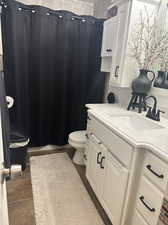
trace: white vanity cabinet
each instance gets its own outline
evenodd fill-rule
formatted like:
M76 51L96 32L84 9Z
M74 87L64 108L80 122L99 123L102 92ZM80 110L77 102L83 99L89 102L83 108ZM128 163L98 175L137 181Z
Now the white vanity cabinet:
M156 1L148 0L149 1L139 0L114 0L111 9L112 11L117 9L117 12L115 16L111 18L104 22L104 30L102 46L102 60L101 71L110 73L110 84L114 86L123 87L130 87L131 83L134 78L138 76L138 72L139 68L135 60L130 57L130 45L132 38L132 36L135 32L135 27L137 27L137 24L140 23L141 15L143 16L146 9L148 12L148 14L152 16L152 13L157 9L158 5ZM110 52L105 52L109 50L111 48Z
M88 142L88 159L86 171L86 176L93 189L99 200L113 224L114 225L121 225L121 223L125 201L127 188L128 188L129 167L131 162L130 157L133 152L132 147L122 141L120 146L120 138L118 137L109 130L100 122L94 118L91 118L89 139ZM121 150L126 152L120 158L118 154ZM111 133L110 139L108 138L110 133ZM123 148L120 150L117 148Z
M134 132L127 125L122 127L122 120L120 124L111 119L111 109L115 118L117 121L117 115L125 115L125 112L119 108L110 106L106 115L100 106L100 110L96 109L88 110L89 119L88 158L86 170L86 176L102 206L107 214L113 225L163 225L165 220L165 225L168 225L168 158L166 150L161 152L161 146L157 146L158 142L154 142L156 137L159 137L158 133L151 132L150 135L155 135L152 142L146 142L146 138L147 132L144 132L144 142L143 139L143 133ZM164 141L167 142L167 130L165 130L166 134ZM134 116L134 113L129 112L129 116ZM117 125L121 125L121 128ZM142 137L138 137L142 134Z

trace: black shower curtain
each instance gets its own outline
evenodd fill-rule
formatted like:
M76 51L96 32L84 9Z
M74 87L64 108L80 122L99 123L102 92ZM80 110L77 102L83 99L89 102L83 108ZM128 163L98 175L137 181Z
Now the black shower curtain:
M15 104L10 114L11 122L16 124L20 128L27 132L30 137L32 146L39 146L49 144L63 145L67 143L68 134L73 131L86 128L86 112L85 103L98 103L102 102L104 92L105 78L105 74L100 72L100 58L102 35L103 22L93 17L87 16L79 16L67 11L56 11L40 6L28 6L12 0L6 0L2 6L2 28L3 40L4 62L4 71L7 90L7 94L15 98Z

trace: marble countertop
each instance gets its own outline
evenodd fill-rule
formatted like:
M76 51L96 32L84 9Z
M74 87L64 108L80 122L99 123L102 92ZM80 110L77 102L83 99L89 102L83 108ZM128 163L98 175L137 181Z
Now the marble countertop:
M144 113L139 114L136 112L132 111L128 111L117 104L87 104L86 106L89 110L89 112L115 133L122 138L127 142L133 146L138 149L144 149L144 148L152 152L158 156L165 161L168 162L168 120L164 118L161 117L161 121L160 122L154 121L145 117L146 113L142 112ZM117 123L112 120L112 116L117 116L119 115L121 116L124 115L128 115L142 117L155 123L160 125L164 128L160 129L155 129L137 130L133 130L122 124L121 127ZM117 117L116 118L117 121Z

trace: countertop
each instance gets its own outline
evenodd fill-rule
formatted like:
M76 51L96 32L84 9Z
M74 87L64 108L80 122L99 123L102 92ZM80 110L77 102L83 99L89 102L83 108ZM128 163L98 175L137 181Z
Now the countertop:
M143 130L145 131L139 130L135 131L135 130L128 129L128 127L124 126L122 124L121 128L112 121L112 116L133 115L131 116L136 115L140 117L148 118L145 117L146 113L146 112L139 114L136 112L132 111L128 111L117 104L87 104L86 106L91 114L99 120L107 127L127 142L133 146L137 149L145 149L151 151L163 160L167 162L168 162L168 120L164 118L161 117L161 121L159 122L148 119L149 120L162 126L164 127L161 129L157 129Z

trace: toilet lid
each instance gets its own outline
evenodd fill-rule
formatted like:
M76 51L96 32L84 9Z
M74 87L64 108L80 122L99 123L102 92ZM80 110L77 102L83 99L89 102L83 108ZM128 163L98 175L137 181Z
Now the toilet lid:
M79 131L73 132L69 135L69 139L78 143L85 144L86 142L86 132L84 129L83 131Z

